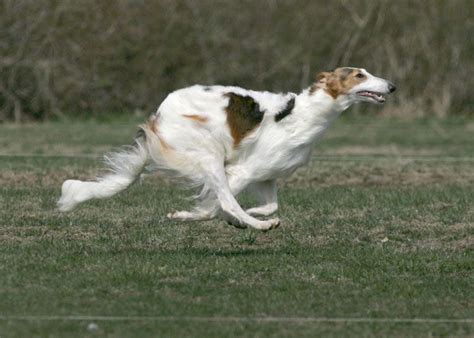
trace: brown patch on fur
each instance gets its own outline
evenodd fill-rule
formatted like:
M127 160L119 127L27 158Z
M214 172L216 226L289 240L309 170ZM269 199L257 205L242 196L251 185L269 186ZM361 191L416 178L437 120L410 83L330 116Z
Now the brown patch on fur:
M208 118L203 116L193 114L191 115L183 115L183 117L193 120L200 123L206 123L208 120Z
M171 147L167 142L163 140L162 136L160 134L158 127L157 118L150 118L148 122L145 126L145 128L147 128L156 135L158 139L163 150L166 151L171 149Z
M366 77L360 78L356 76L360 72L359 69L349 68L338 68L332 72L325 72L319 73L316 77L316 81L311 87L309 93L312 94L319 89L325 90L329 95L335 99L339 96L343 95L348 93L350 89L366 80Z
M311 85L309 93L310 93L310 95L314 94L318 89L325 89L327 80L329 78L332 76L330 72L321 72L316 75L316 82L315 82Z
M245 136L259 125L263 119L264 112L260 110L260 106L254 99L249 96L243 96L231 92L223 95L229 98L229 102L225 110L227 113L227 120L234 142L234 147L237 147Z

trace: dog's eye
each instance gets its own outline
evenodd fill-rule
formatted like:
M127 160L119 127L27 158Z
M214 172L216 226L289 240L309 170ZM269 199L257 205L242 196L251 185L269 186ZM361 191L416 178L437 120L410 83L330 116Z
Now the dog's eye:
M357 73L356 76L358 78L364 78L365 76L365 75L361 73Z

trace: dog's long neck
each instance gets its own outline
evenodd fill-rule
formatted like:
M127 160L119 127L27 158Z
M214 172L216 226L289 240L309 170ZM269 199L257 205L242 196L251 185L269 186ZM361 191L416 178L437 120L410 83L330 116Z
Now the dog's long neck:
M343 111L349 107L352 103L349 99L342 97L334 99L327 93L321 89L311 92L309 88L304 90L296 97L294 111L294 119L295 127L300 134L300 139L306 139L308 143L312 142L322 134L340 114Z

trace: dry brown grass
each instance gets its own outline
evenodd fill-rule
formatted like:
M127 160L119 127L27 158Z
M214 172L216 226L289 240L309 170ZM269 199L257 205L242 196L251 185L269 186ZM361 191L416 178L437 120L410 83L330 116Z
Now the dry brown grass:
M281 181L282 185L289 187L309 187L344 186L404 186L434 184L448 184L452 183L463 184L474 184L474 173L471 162L453 164L449 163L438 163L434 166L424 162L418 162L411 160L391 160L381 159L357 161L338 161L315 161L312 165L300 169L288 179ZM0 171L0 185L7 187L22 187L36 185L47 187L60 187L63 181L72 177L82 180L92 180L102 173L101 169L69 167L45 171L31 170L4 170ZM145 178L141 181L147 184L159 186L174 184L168 180L157 175L153 175Z
M437 163L433 165L423 162L417 162L413 160L395 159L380 159L382 160L364 161L353 161L329 162L324 161L320 162L316 161L311 165L300 169L291 177L284 182L288 186L309 186L313 187L324 186L344 186L348 185L353 186L404 186L434 184L447 184L451 183L468 184L474 184L474 173L472 169L472 162L458 163L454 165L450 163Z

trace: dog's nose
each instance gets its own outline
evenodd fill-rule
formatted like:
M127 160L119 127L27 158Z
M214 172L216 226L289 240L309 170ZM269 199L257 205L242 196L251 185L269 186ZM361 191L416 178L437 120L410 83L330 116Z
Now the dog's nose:
M391 82L388 82L388 84L389 92L392 93L396 90L396 86Z

